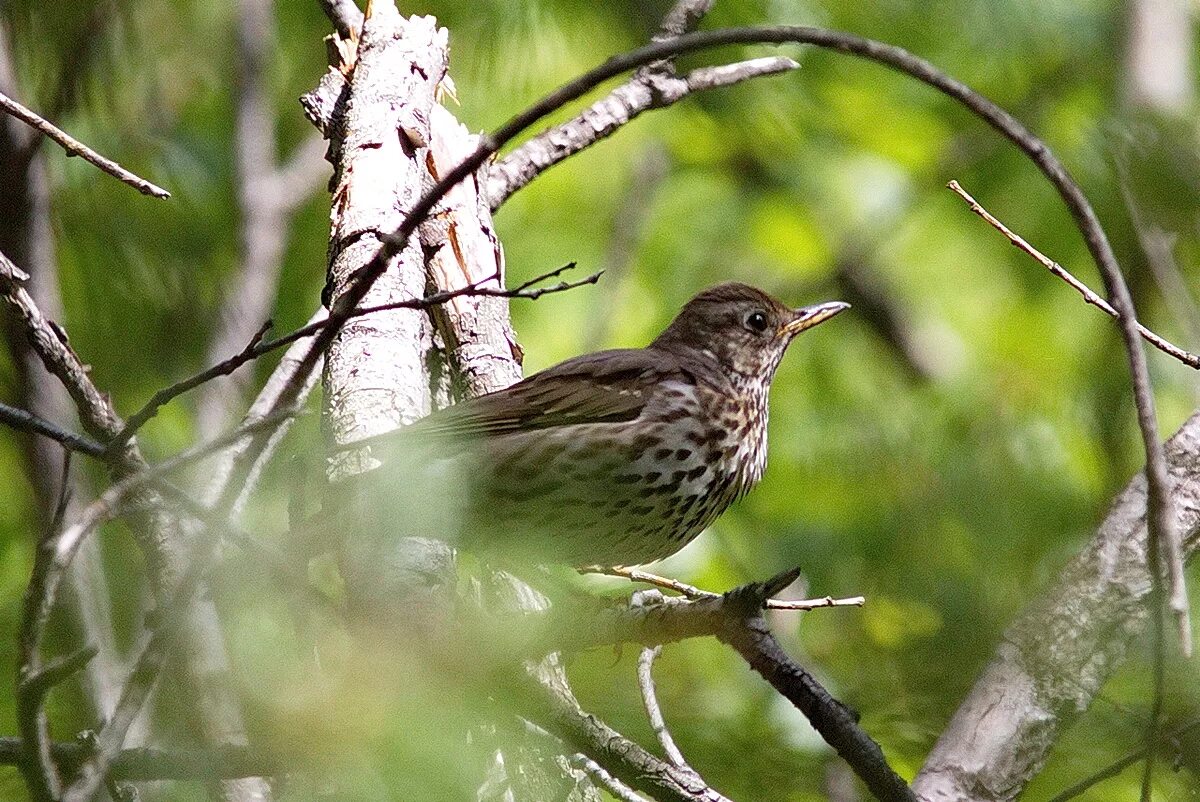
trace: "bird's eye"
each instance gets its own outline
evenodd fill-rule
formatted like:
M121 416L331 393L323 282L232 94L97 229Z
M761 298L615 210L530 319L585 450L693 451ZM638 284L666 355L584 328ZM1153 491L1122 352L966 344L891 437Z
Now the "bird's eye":
M749 330L756 333L761 333L766 330L768 323L766 313L757 310L747 314L744 323L745 327Z

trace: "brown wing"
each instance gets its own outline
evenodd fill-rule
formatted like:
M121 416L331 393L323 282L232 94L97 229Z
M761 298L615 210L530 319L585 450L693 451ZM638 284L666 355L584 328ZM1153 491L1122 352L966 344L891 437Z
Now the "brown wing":
M467 440L513 432L585 423L621 422L636 419L642 412L656 385L678 371L670 355L642 350L613 350L586 355L563 362L500 391L468 400L430 415L399 431L351 444L347 448L376 443L396 435L417 437L423 440L444 438Z
M466 401L421 420L412 427L414 432L460 436L478 436L518 430L540 429L574 424L629 421L640 416L652 388L662 375L662 368L652 356L640 350L602 352L572 359L534 375L506 389Z

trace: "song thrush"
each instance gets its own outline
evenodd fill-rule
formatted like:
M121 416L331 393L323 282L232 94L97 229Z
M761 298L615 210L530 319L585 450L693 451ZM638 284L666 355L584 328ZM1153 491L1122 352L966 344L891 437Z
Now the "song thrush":
M374 455L401 468L394 481L408 481L430 455L455 463L469 482L461 544L469 549L540 562L562 562L574 565L638 565L666 557L688 543L763 477L767 451L768 389L780 361L793 337L848 308L846 303L830 302L793 310L757 288L728 282L707 290L690 300L664 332L646 348L604 351L574 358L529 377L511 387L441 410L400 431L370 439ZM388 511L384 516L404 534L404 511ZM423 498L433 504L437 490L422 490ZM413 443L427 456L414 458Z

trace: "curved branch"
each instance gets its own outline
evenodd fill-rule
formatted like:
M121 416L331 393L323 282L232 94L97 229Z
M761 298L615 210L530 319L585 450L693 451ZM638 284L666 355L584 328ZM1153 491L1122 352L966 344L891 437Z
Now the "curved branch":
M1146 447L1152 529L1168 541L1172 530L1166 498L1167 476L1157 438L1157 428L1143 354L1138 343L1133 306L1108 240L1083 192L1046 145L1009 114L965 85L904 49L844 33L809 27L767 27L719 30L685 35L668 41L658 42L615 57L544 97L489 136L482 137L475 151L436 182L413 206L397 230L381 238L377 252L343 292L330 313L329 324L315 337L296 372L277 398L276 409L286 409L294 403L304 380L390 261L405 247L414 231L451 187L475 172L506 143L534 123L608 79L633 68L677 55L729 44L812 44L874 61L922 81L963 104L1020 148L1039 168L1063 198L1101 270L1114 305L1119 312L1134 381L1139 421ZM235 475L246 470L270 435L260 432L235 468Z

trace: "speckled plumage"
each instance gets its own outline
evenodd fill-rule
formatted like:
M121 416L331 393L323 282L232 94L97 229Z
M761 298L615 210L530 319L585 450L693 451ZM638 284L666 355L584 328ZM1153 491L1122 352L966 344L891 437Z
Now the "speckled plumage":
M636 565L660 559L683 547L758 482L765 470L769 384L792 337L847 307L833 302L795 311L748 285L730 283L711 288L692 299L663 333L646 348L600 352L571 359L502 390L438 412L405 429L402 436L436 444L438 456L459 460L474 483L463 540L465 547L544 562L563 562L575 565Z

